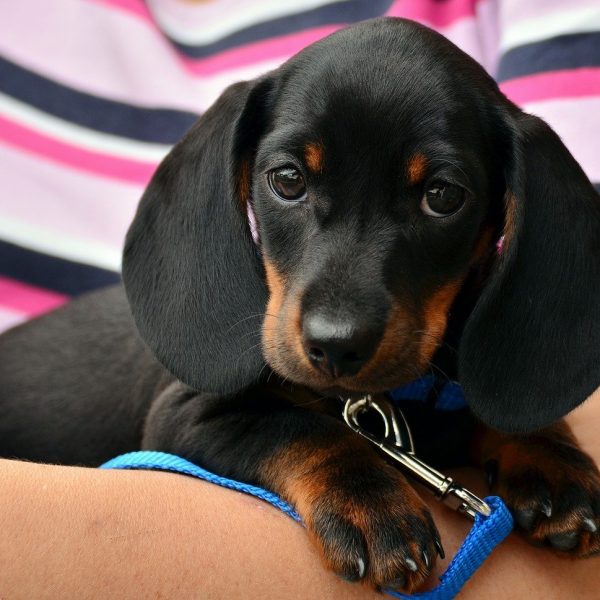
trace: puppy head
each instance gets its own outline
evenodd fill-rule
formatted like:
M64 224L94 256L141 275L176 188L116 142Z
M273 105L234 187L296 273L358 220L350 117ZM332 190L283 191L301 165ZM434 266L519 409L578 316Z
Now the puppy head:
M591 186L555 135L538 120L524 115L501 95L494 83L475 62L442 37L409 21L381 19L354 26L316 43L262 79L230 87L164 161L143 198L126 242L123 277L140 333L164 364L190 386L209 391L232 392L256 380L265 361L282 376L315 389L372 392L387 389L420 376L442 341L453 302L472 268L491 260L489 281L469 320L460 346L461 376L472 408L487 422L502 429L528 429L546 424L582 401L598 383L599 325L597 302L600 277L598 262L590 260L599 229L598 202ZM248 225L248 212L256 223L260 241L260 258ZM504 230L506 243L501 258L495 258L494 245ZM556 383L558 364L565 377ZM557 286L549 303L548 287Z

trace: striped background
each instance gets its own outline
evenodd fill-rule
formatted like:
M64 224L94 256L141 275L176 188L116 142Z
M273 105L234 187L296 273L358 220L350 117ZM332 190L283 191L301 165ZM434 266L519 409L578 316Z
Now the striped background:
M0 330L58 306L74 295L118 280L121 247L125 231L145 184L169 148L230 82L251 78L274 67L305 46L349 23L384 14L410 17L437 29L481 62L500 82L506 94L526 109L543 117L556 129L594 182L600 183L600 9L597 0L341 0L335 1L313 0L219 0L196 2L189 0L21 0L2 3L0 25Z

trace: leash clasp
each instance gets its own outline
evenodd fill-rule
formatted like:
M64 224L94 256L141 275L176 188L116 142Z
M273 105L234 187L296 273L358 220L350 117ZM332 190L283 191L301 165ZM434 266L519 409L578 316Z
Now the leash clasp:
M433 492L437 499L442 501L453 509L474 519L476 515L488 516L492 513L489 505L470 491L454 482L451 477L446 476L416 457L413 439L407 422L402 412L385 398L379 398L375 402L370 394L357 399L347 399L344 406L343 417L349 427L378 447L385 453L408 470L411 475ZM372 410L382 418L384 428L382 440L360 424L359 418Z

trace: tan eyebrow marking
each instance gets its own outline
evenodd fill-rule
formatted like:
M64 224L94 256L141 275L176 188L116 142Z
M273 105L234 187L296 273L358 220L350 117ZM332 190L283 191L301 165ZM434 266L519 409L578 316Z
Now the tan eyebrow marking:
M417 153L409 158L406 169L407 173L407 180L410 185L414 185L420 183L425 177L427 165L427 159L424 154Z
M309 170L314 173L319 173L323 171L324 155L324 149L322 143L318 142L312 142L305 145L304 152L305 162Z

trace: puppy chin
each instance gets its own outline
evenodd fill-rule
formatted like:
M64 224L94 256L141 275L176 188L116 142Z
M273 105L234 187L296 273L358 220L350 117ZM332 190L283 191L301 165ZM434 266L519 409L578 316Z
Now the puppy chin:
M284 381L292 382L324 395L333 397L352 398L362 397L366 394L373 394L382 393L409 383L418 378L418 372L414 367L396 368L390 367L390 372L375 377L363 378L359 372L356 376L335 378L327 375L315 369L306 369L297 364L293 367L286 361L276 361L278 365L270 363L271 368Z

